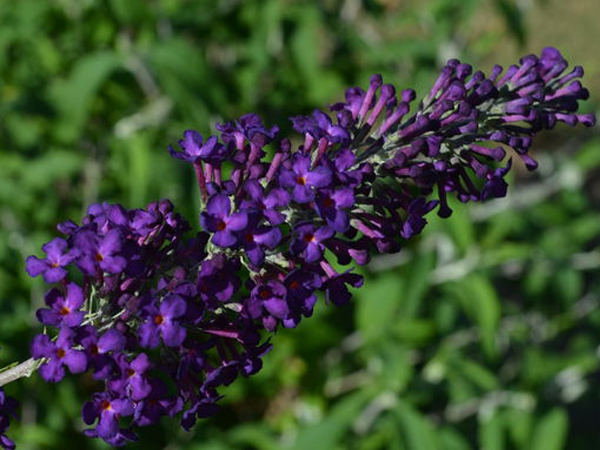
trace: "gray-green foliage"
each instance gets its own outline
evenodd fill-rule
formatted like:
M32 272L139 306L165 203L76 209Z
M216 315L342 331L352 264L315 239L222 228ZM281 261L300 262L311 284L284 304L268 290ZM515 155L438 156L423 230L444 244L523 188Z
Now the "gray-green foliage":
M144 433L135 448L240 449L284 449L529 450L590 449L600 445L597 431L600 324L597 271L600 266L597 174L600 170L600 139L563 130L539 147L542 172L534 177L520 176L509 199L473 207L457 205L451 220L432 218L424 235L397 256L378 259L360 271L368 277L354 304L340 309L322 306L296 330L279 332L261 374L228 388L223 413L199 425L194 435L184 434L171 422ZM516 1L497 1L295 0L110 0L5 0L0 6L0 354L3 363L25 358L35 322L32 312L42 303L43 285L26 277L23 260L54 234L55 224L70 217L78 219L89 202L117 200L132 208L166 196L194 223L199 199L191 174L168 158L164 148L188 128L210 133L215 122L253 111L288 130L287 115L306 113L342 97L345 86L364 84L375 71L400 87L426 88L443 58L461 56L474 62L486 56L499 36L508 42L525 42L530 33ZM11 432L21 448L97 448L103 445L81 436L80 404L93 387L92 378L70 379L53 387L32 379L7 388L23 402L22 425ZM502 25L503 34L483 28L477 18L483 12Z

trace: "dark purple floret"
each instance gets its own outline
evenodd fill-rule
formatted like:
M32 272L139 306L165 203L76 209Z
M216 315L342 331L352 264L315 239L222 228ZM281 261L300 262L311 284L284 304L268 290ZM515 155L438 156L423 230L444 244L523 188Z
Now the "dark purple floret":
M78 340L83 347L88 361L88 367L92 369L94 378L99 379L107 379L116 369L116 362L112 354L123 350L125 346L125 338L120 331L113 329L108 330L100 336L95 327L88 325L79 329L80 335Z
M247 303L247 308L250 315L253 319L262 319L265 328L270 331L274 331L279 320L283 320L287 318L290 312L289 306L286 301L286 295L287 291L284 285L277 281L270 281L265 284L258 285L252 290L251 295Z
M135 438L126 430L119 427L119 421L121 417L130 416L134 413L133 401L115 396L108 393L101 394L95 394L92 401L86 402L83 407L82 413L84 421L87 425L91 425L98 420L95 428L86 430L86 435L93 437L100 437L108 443L112 445L120 445L124 444L126 440L134 440Z
M124 270L126 263L125 258L120 254L123 247L123 237L120 230L115 228L110 230L103 236L99 236L91 231L84 230L76 235L75 240L76 247L80 250L81 254L77 262L78 266L87 274L92 276L97 274L99 270L110 273L118 273Z
M262 226L243 231L241 232L240 241L242 246L246 252L247 257L254 266L258 267L263 263L265 256L265 249L274 250L282 239L281 231L277 228Z
M140 327L139 333L141 346L145 347L154 348L159 345L161 336L165 345L169 347L177 347L182 343L186 335L186 330L181 326L180 319L185 313L187 308L185 300L181 297L177 295L170 295L161 301L159 307L152 305L147 306L144 311L145 321Z
M53 289L47 292L45 299L46 303L50 308L43 308L38 310L36 314L40 322L46 325L73 327L80 325L85 316L85 312L79 310L82 306L84 302L84 293L81 287L74 283L69 283L66 288L66 293L64 296L59 289Z
M145 353L140 353L130 361L126 356L122 354L118 355L117 360L118 365L121 375L117 378L109 382L108 387L115 392L124 393L135 402L141 401L151 393L151 385L146 375L146 373L151 366L151 362Z
M276 188L272 189L267 193L257 180L249 180L244 187L245 191L250 198L242 201L240 207L241 210L258 210L266 219L272 225L278 225L284 222L286 216L278 210L289 205L291 198L290 194L285 190L281 188Z
M331 182L331 172L328 167L321 165L311 170L311 161L309 157L301 155L297 155L292 162L291 169L283 169L280 175L279 182L284 187L292 189L292 199L298 203L306 203L314 200L315 188L320 188L328 186Z
M244 212L237 212L231 213L231 204L228 197L222 194L218 194L211 197L206 207L206 211L201 214L200 221L203 228L207 231L213 233L212 241L218 246L227 248L236 245L238 241L239 232L243 230L248 226L249 220L248 214Z
M46 362L40 366L40 373L45 380L51 382L58 382L64 377L65 373L64 366L68 367L70 372L75 374L85 372L87 365L87 359L84 352L73 348L74 344L75 332L68 328L61 328L55 343L46 335L39 335L34 338L31 347L31 353L34 358L47 358Z
M6 434L12 420L18 418L17 411L19 404L16 400L6 394L3 388L0 388L0 447L6 450L15 450L15 444Z
M318 192L315 203L319 216L325 220L330 228L335 231L341 233L345 232L349 226L349 216L347 210L354 205L355 201L354 193L353 189L347 188L340 188L335 190L323 189Z
M412 201L407 210L407 218L402 226L401 235L404 239L408 239L420 233L427 223L426 219L423 217L438 205L438 201L435 200L427 202L425 198L421 197Z
M35 256L29 256L26 261L26 269L29 275L33 277L43 274L44 281L47 283L55 283L64 279L67 274L65 267L75 260L79 255L79 250L75 248L69 248L67 242L63 239L59 238L55 238L41 247L48 256L44 259L40 259Z
M274 139L279 131L277 126L268 129L264 126L260 117L255 114L251 113L239 117L236 121L227 123L220 123L215 126L221 133L222 138L225 143L233 142L238 149L242 149L244 145L244 141L247 140L258 147L262 147Z
M170 154L175 158L183 160L191 163L195 163L199 161L204 161L213 164L218 164L225 160L231 151L228 147L218 142L217 136L210 136L204 143L202 135L198 132L193 130L188 130L184 132L184 139L179 141L179 145L183 151L176 151L173 147L169 147Z
M324 242L334 235L334 231L327 226L317 227L309 223L304 223L295 227L294 232L295 237L290 246L291 253L301 258L308 263L316 263L322 258L325 247Z
M326 299L336 305L339 306L346 304L351 299L352 295L349 290L347 285L356 288L363 286L364 280L362 276L347 271L347 272L333 276L325 281L324 286L326 293Z
M346 128L338 125L334 125L330 117L320 110L315 110L312 115L312 117L300 116L292 117L291 119L294 129L300 133L304 134L307 133L311 135L313 139L317 140L325 136L330 143L348 144L350 136ZM306 147L304 150L307 151Z
M154 378L150 380L149 394L135 404L134 415L134 422L140 426L147 426L157 423L163 416L167 416L171 417L180 412L183 406L183 402L180 397L170 396L165 383L158 379Z

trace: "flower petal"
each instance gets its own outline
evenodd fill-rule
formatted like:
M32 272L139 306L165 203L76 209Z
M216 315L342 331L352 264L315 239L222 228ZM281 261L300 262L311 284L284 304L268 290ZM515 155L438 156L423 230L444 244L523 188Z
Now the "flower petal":
M65 354L64 358L62 358L63 363L66 365L73 374L81 373L85 372L87 365L87 359L83 351L77 350L68 350Z

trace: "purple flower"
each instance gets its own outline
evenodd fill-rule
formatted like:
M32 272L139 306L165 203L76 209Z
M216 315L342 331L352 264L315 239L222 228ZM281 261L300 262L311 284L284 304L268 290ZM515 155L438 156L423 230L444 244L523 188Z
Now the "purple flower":
M247 257L253 265L258 267L263 263L265 255L265 248L274 250L281 240L281 231L277 228L262 226L246 230L241 232L240 241L242 246L246 252Z
M305 223L297 226L294 229L295 238L290 245L290 249L293 254L300 257L308 263L314 263L319 261L322 257L325 247L323 242L333 236L334 232L329 227L325 226L318 228L316 226L309 223Z
M95 428L91 430L86 430L86 435L93 437L99 437L111 444L123 444L125 439L131 440L131 436L128 432L123 434L124 430L119 428L119 419L124 416L129 416L133 414L134 410L132 401L128 399L116 397L108 393L95 394L92 401L89 401L84 404L82 411L83 420L88 425L92 425L97 419L98 422Z
M46 334L37 335L32 342L31 349L32 356L37 359L42 358L47 358L46 362L40 366L40 373L45 380L51 382L58 382L64 377L65 373L64 366L68 367L71 373L75 374L84 372L86 370L87 360L83 351L73 349L75 332L68 328L61 328L55 343Z
M45 297L46 304L51 308L39 308L36 314L40 322L44 324L59 327L59 326L74 327L80 325L85 316L85 312L79 310L83 304L84 300L84 294L82 288L74 283L69 283L66 288L66 295L63 295L60 290L55 288L48 291Z
M228 123L220 123L216 125L217 130L221 131L222 138L225 143L232 142L241 150L246 139L258 147L262 147L275 138L279 131L277 126L268 129L264 126L260 117L255 114L251 113L239 117L236 121Z
M123 237L121 233L118 229L112 229L103 236L100 236L90 231L83 231L77 234L75 240L77 248L81 250L81 256L77 263L82 270L89 275L96 275L99 267L103 271L110 273L118 273L123 271L127 262L124 257L120 255L123 245Z
M148 357L145 353L141 353L130 361L123 354L119 355L117 359L121 374L120 378L108 382L108 386L115 392L125 393L134 401L140 401L149 395L151 390L151 386L145 374L147 370L152 366Z
M285 299L286 295L286 288L282 283L273 280L263 284L257 285L252 291L249 299L247 305L250 316L255 319L262 319L264 325L267 330L272 331L276 328L277 319L281 320L286 319L290 311L287 303Z
M292 117L293 128L300 133L309 133L314 139L318 139L325 136L330 143L339 143L344 144L349 142L350 137L347 129L341 126L333 124L331 118L326 114L319 110L315 110L312 115L312 117L300 116Z
M195 424L198 418L205 418L213 415L219 411L219 407L215 402L220 398L205 398L197 400L183 413L180 423L181 427L186 431L190 431Z
M324 284L324 287L326 291L326 299L336 305L339 306L346 304L352 296L348 289L347 285L357 288L362 286L364 282L363 277L357 274L350 273L350 270L341 274L338 274L326 280Z
M204 141L198 132L186 130L177 150L168 148L174 157L193 163L204 207L199 218L205 231L188 240L189 224L177 214L169 200L153 202L143 211L105 203L91 205L80 225L67 221L58 227L67 239L56 239L44 246L48 258L28 258L27 272L61 284L46 294L46 307L37 311L41 323L58 328L56 341L45 335L36 336L30 348L34 358L44 358L40 374L50 382L62 379L66 366L74 373L90 368L105 388L83 406L84 422L96 426L85 434L98 437L115 446L135 439L134 428L155 423L163 416L182 412L181 425L188 430L198 418L214 414L220 387L261 370L263 355L272 347L264 332L275 332L280 325L291 329L313 313L318 293L324 293L327 304L342 305L351 299L351 288L361 287L364 279L350 269L338 274L331 264L358 265L368 262L370 252L392 253L426 226L425 215L437 206L440 217L450 216L449 195L464 203L505 195L510 161L502 167L509 146L532 171L538 165L529 154L535 134L559 123L593 125L594 115L577 114L579 100L587 99L589 91L577 80L584 74L581 67L563 75L567 63L557 50L548 47L539 58L530 54L506 71L495 66L490 77L456 60L449 61L425 99L415 105L416 93L408 88L399 94L378 75L372 77L367 91L353 87L346 92L346 102L331 106L332 115L317 109L310 117L295 117L291 121L303 140L294 150L291 139L281 139L269 149L262 148L277 137L278 128L266 129L258 115L247 114L232 122L218 125L223 143L213 136ZM4 397L0 389L0 445L12 446L5 434L9 414L3 413ZM67 279L66 265L73 263L83 273L82 288ZM161 350L141 352L139 348L155 348L162 344ZM84 311L89 311L89 324L83 325ZM123 427L123 416L132 416Z
M291 199L290 194L285 190L281 188L275 188L271 190L266 194L264 189L257 180L250 180L245 184L244 188L250 199L246 199L241 202L240 210L249 210L256 209L260 211L264 217L268 220L271 225L278 225L284 222L286 216L276 209L283 207L288 206Z
M238 234L234 233L244 230L247 227L249 219L248 214L244 212L236 212L231 215L231 206L229 198L226 195L218 194L211 197L206 207L206 212L203 212L200 217L201 226L206 230L214 234L212 239L215 244L221 247L233 247L238 241Z
M19 405L17 401L7 395L1 387L0 390L0 447L6 450L15 450L15 443L5 435L9 427L11 420L18 418L16 411Z
M178 151L169 145L169 151L172 157L193 163L201 160L214 164L218 164L224 161L230 152L230 149L219 143L217 137L211 136L204 142L201 134L194 130L188 130L184 132L184 138L178 142L183 151Z
M298 203L308 203L314 199L314 193L313 188L319 188L327 186L331 183L331 172L328 167L321 165L311 170L311 159L307 156L297 156L293 161L291 169L282 169L279 179L279 181L283 187L292 188L292 199Z
M316 209L321 218L325 219L329 227L335 231L342 233L348 229L349 225L349 218L348 213L343 210L353 206L355 202L354 191L349 188L341 188L336 190L324 189L320 190L316 198Z
M309 270L295 269L287 275L283 281L286 291L286 302L291 311L288 315L282 322L284 327L289 328L295 328L301 320L301 316L309 317L312 315L314 306L317 300L316 291L322 286L321 278L315 273Z
M125 346L125 339L121 332L115 329L108 329L101 337L93 326L89 325L82 328L80 332L81 336L80 341L87 357L89 366L93 368L95 379L105 379L113 372L115 364L113 357L108 353L122 351Z
M436 200L427 202L424 198L420 197L412 201L407 210L407 217L402 226L401 235L404 239L408 239L421 232L427 222L424 217L425 215L437 206L438 202Z
M26 261L26 269L29 275L33 277L43 274L43 277L46 283L53 283L58 282L66 277L67 271L63 268L74 261L79 255L79 250L73 248L68 250L68 243L63 239L59 238L55 238L42 246L42 250L47 254L47 258L41 260L35 256L29 256Z
M186 330L180 324L178 319L186 313L186 303L184 299L177 295L169 295L163 299L159 307L152 305L145 308L146 321L139 328L140 344L144 347L154 348L158 346L160 341L160 336L167 347L177 347L182 343L186 335Z
M167 415L171 417L180 411L183 406L183 400L179 397L168 396L168 390L164 383L159 379L154 378L150 380L150 385L149 394L140 401L136 402L133 421L140 426L147 426L158 422L162 416Z
M202 262L200 271L198 275L198 293L207 306L216 308L222 306L219 304L213 305L215 299L220 303L229 301L242 284L236 274L240 266L238 259L228 258L224 255L220 254L213 258Z

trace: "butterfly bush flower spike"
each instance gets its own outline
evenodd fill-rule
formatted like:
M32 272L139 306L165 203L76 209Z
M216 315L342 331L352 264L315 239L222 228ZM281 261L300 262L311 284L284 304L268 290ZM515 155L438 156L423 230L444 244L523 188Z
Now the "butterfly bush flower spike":
M198 419L217 413L222 387L260 370L263 356L271 349L271 337L280 327L293 328L312 314L321 294L326 304L343 305L351 300L353 289L361 287L364 279L352 269L367 262L372 254L397 252L426 227L428 213L451 216L450 197L469 203L506 195L506 176L518 158L531 171L538 165L530 153L534 136L561 123L592 126L596 117L578 112L578 103L589 95L579 80L584 72L579 66L566 73L567 63L557 49L547 48L539 56L529 55L505 71L497 65L488 76L457 60L450 60L420 104L413 89L398 90L375 74L366 89L348 88L344 101L291 120L297 138L282 137L278 127L266 127L255 113L216 126L218 134L205 138L193 130L185 131L177 147L168 147L172 157L191 164L197 178L203 206L199 211L201 231L195 232L167 199L152 203L142 210L104 203L91 205L80 224L70 220L57 226L61 235L43 246L46 258L28 257L25 270L32 276L41 275L51 286L36 317L48 330L32 339L31 355L40 360L41 377L50 382L58 382L68 373L90 372L101 385L81 409L88 435L116 446L135 440L137 429L158 422L162 416L178 416L183 429L190 430ZM12 448L5 434L14 406L0 390L0 445Z

